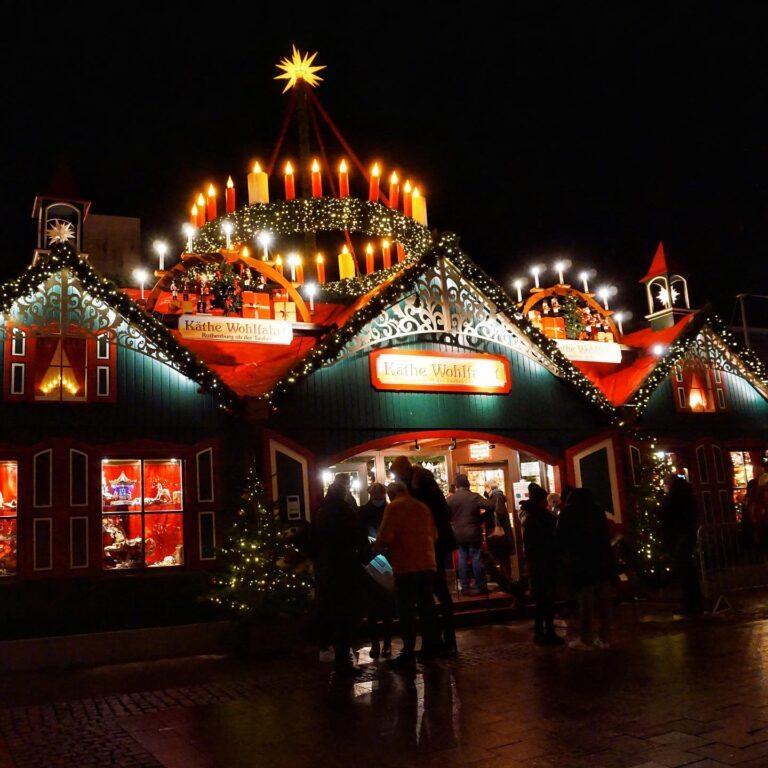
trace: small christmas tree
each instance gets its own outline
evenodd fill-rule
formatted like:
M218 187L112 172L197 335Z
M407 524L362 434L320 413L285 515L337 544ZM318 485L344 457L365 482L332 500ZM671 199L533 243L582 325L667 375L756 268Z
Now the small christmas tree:
M577 298L571 294L567 294L562 303L562 314L565 320L566 336L569 339L579 339L580 335L584 329L584 325L582 317L582 312Z
M660 507L664 494L664 481L674 469L668 454L660 450L652 441L645 441L641 447L640 484L630 490L630 499L634 509L629 534L634 562L632 564L639 578L650 586L659 586L669 579L671 572L671 557L665 546L660 515Z
M264 493L255 471L251 468L246 488L242 495L236 518L226 544L220 550L226 565L225 571L214 579L215 588L209 598L216 604L227 607L236 613L264 616L300 612L308 606L311 587L307 560L292 541L276 510L270 510L265 503Z

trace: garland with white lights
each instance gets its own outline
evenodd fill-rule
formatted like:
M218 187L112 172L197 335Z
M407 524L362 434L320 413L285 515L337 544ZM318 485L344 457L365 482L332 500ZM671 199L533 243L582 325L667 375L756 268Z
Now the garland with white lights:
M700 332L708 325L739 358L746 371L757 379L764 387L768 388L768 373L762 360L751 350L744 347L724 322L707 307L700 311L690 322L677 339L665 349L653 370L645 380L642 385L627 402L627 406L636 407L638 414L645 409L653 393L669 374L671 369L686 353Z
M63 269L68 269L79 279L89 294L111 306L130 323L149 338L167 358L168 364L199 384L218 400L222 408L234 406L237 401L236 396L220 379L217 375L177 342L165 326L155 317L146 313L126 295L111 281L98 275L84 259L80 258L70 244L62 242L53 243L48 254L39 253L36 262L30 265L16 278L0 285L0 313L7 316L15 302L35 292L42 283Z
M231 242L252 244L258 232L267 231L284 235L319 231L358 232L370 237L386 238L402 244L406 253L406 262L416 260L426 253L432 245L432 235L428 229L400 212L376 202L366 201L354 197L336 198L325 197L321 198L302 198L249 205L205 224L193 239L193 250L197 253L210 253L226 247L227 237L221 226L226 222L232 223ZM361 276L331 283L320 290L348 295L362 295L382 280L377 272L375 277L371 275ZM384 272L395 272L404 265L399 264Z
M344 347L360 329L403 296L404 292L411 289L415 278L442 257L447 258L495 304L497 309L514 320L517 328L546 353L558 368L562 378L602 412L615 421L619 419L619 414L599 388L586 378L560 350L556 344L537 329L520 313L516 304L502 287L463 253L459 247L457 236L451 233L441 235L436 246L419 261L408 264L399 277L383 289L354 314L351 320L315 347L262 397L276 410L276 401L297 383L317 369L338 361Z

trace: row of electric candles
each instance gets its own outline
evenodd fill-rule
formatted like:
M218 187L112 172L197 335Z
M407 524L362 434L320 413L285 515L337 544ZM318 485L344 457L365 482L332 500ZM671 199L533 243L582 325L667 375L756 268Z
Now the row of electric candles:
M607 287L601 287L597 289L597 295L603 300L606 311L608 308L608 299L615 292ZM552 268L558 275L558 284L564 285L564 275L567 265L563 262L556 262ZM541 288L539 278L543 270L542 266L533 266L530 271L534 279L534 288L537 289ZM589 272L583 271L579 273L579 278L582 283L584 293L589 293ZM524 285L524 280L518 278L513 281L517 294L517 301L522 303L522 289Z
M404 215L410 217L423 226L427 226L427 202L417 186L412 186L410 180L406 180L401 191L398 173L394 170L389 177L389 192L388 199L390 208L399 209L402 198L402 211ZM189 224L200 228L208 221L216 219L218 215L217 190L214 185L210 184L205 197L202 192L198 194L190 210ZM269 203L269 191L268 176L257 161L247 177L249 204ZM377 203L380 199L381 170L378 163L374 163L369 176L368 200ZM311 166L311 194L313 198L323 197L323 185L321 167L316 158ZM290 200L296 198L295 172L289 160L284 167L284 187L285 199ZM349 197L350 191L348 166L343 158L338 167L338 197ZM236 210L236 194L233 178L229 176L226 184L225 197L225 210L228 215Z

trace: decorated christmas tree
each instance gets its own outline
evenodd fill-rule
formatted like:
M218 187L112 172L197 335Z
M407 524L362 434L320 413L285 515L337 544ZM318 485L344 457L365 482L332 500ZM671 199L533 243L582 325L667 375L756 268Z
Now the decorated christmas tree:
M240 615L247 614L266 616L300 612L306 608L310 597L311 583L307 561L292 540L290 532L282 523L278 512L269 508L255 471L251 469L231 531L221 553L226 568L214 581L214 589L210 597L215 604L223 606Z
M562 313L565 321L566 335L567 339L579 339L584 329L584 325L582 317L582 311L577 298L571 294L567 294L562 303Z
M634 512L629 533L629 542L631 546L632 565L639 578L649 586L659 586L667 581L671 572L671 557L665 546L660 515L660 507L664 494L664 480L674 470L668 454L658 449L652 441L644 441L641 445L641 465L639 469L639 484L630 490L630 497Z

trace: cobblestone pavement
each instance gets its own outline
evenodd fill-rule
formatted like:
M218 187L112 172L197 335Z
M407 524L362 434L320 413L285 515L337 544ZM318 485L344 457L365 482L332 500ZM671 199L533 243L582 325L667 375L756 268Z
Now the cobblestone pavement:
M384 665L367 665L365 676L353 682L334 681L314 655L268 661L202 657L51 674L27 674L0 678L0 768L120 766L182 768L397 766L496 768L632 768L740 766L744 768L768 768L768 621L754 611L738 620L701 620L693 622L624 622L615 649L588 653L532 646L527 625L519 622L462 630L460 658L419 669L415 677L394 673Z

